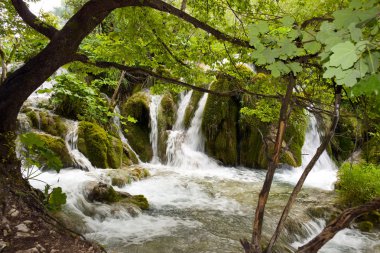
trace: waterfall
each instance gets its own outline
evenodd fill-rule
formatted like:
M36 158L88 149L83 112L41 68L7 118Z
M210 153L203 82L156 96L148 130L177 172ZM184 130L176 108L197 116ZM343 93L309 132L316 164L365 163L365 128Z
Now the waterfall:
M159 163L158 150L158 112L159 106L161 102L162 96L158 95L153 95L151 96L150 109L150 122L151 128L150 137L150 141L152 145L153 154L152 163Z
M125 144L131 152L135 155L138 160L139 163L141 163L139 156L130 145L126 137L125 137L121 126L120 119L119 114L120 116L120 110L118 106L116 106L114 110L115 114L116 114L113 118L113 122L114 124L117 128L118 134L124 146Z
M293 168L289 170L284 170L280 172L276 175L279 179L287 182L296 183L300 177L304 169L310 161L314 155L321 143L320 136L318 130L318 124L316 119L314 115L310 115L309 120L307 131L305 137L305 142L302 148L302 163L301 167L297 168ZM326 151L324 151L314 166L312 170L309 174L305 182L305 186L315 187L327 190L332 190L337 179L336 172L337 174L337 167L333 161L329 156Z
M95 170L94 166L91 163L86 156L85 156L79 151L77 146L78 140L78 127L79 123L75 121L67 120L66 121L66 126L68 127L68 131L65 140L67 149L68 149L70 155L76 166L82 169L89 171L91 171Z
M174 131L179 130L183 130L184 126L184 118L186 110L187 107L189 103L193 93L193 92L191 89L186 95L182 94L181 95L180 101L177 113L177 118L173 128Z
M189 103L190 99L187 94L181 101L178 113L181 117L177 118L178 124L178 128L170 132L168 140L166 153L168 158L168 165L177 167L188 168L197 168L201 167L208 168L213 168L218 167L216 162L203 153L204 147L204 140L201 131L202 118L207 99L209 94L204 94L200 101L198 103L198 107L191 122L189 129L186 132L181 126L184 115L179 112L184 111Z
M204 141L203 136L201 130L202 118L205 107L207 101L208 95L209 94L205 93L199 102L198 107L198 108L195 113L194 117L191 122L190 128L188 130L186 134L185 143L187 145L194 150L197 151L203 152L204 150Z

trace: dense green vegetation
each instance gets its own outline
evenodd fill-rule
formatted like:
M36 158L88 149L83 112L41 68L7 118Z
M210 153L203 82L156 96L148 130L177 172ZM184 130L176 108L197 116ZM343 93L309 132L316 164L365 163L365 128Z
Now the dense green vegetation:
M307 113L314 113L319 119L324 138L315 155L316 160L326 148L340 166L338 199L344 206L357 206L358 214L366 202L378 204L379 191L380 131L380 60L379 3L375 0L277 1L257 0L128 1L68 0L56 14L42 12L36 17L28 11L24 2L20 0L0 2L0 56L1 60L0 101L0 177L21 179L21 173L11 173L20 168L15 152L16 120L18 112L25 113L34 132L19 136L24 146L21 153L27 167L36 166L45 169L59 169L73 165L64 140L68 130L61 117L79 121L78 148L96 167L119 169L139 162L131 147L143 162L151 161L153 154L149 133L152 127L149 115L150 94L163 94L158 113L159 145L159 157L166 162L166 141L175 121L179 93L193 89L191 100L185 112L185 128L189 127L200 99L204 92L210 93L206 105L202 123L202 132L205 138L205 152L225 165L267 168L267 174L255 212L252 241L241 240L246 253L270 253L292 205L315 161L311 162L292 194L274 235L268 244L262 249L261 233L265 208L275 171L282 164L300 167L307 123ZM50 77L57 83L52 87L38 92L53 94L48 103L43 105L23 105L28 96ZM66 201L62 189L56 188L50 191L46 188L44 203L50 210L58 211ZM121 119L121 127L129 141L131 148L123 144L114 121L115 115ZM106 203L118 202L123 198L110 186L106 192ZM129 200L147 210L150 206L144 197L138 195ZM341 216L337 221L340 229L349 225ZM62 75L51 77L58 68L66 70ZM326 242L320 239L313 247L317 250ZM115 177L114 185L124 185L119 181ZM311 243L302 252L310 252ZM350 165L355 158L360 164ZM56 114L46 113L45 108Z

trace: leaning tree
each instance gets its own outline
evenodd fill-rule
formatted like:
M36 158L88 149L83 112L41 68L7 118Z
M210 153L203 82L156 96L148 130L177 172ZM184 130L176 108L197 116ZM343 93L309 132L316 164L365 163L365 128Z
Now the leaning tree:
M280 100L281 104L276 137L263 187L259 195L254 220L252 226L253 232L251 240L244 239L240 240L246 253L270 252L282 229L287 216L308 174L332 138L339 119L339 111L343 87L357 87L368 92L373 92L378 86L380 78L378 73L379 65L379 4L375 1L365 1L355 0L347 4L341 3L329 6L337 10L332 13L321 13L308 19L298 20L290 15L279 15L274 12L284 13L279 3L269 3L260 0L258 5L252 5L251 1L201 1L187 2L186 0L176 3L180 8L161 0L90 0L82 5L60 30L42 21L29 11L27 4L22 0L10 0L23 22L48 39L49 43L39 52L7 77L3 76L0 91L0 183L3 191L1 198L17 195L29 205L34 206L38 205L27 197L31 189L27 182L23 180L20 170L20 163L16 156L15 145L17 125L17 116L23 104L30 95L59 68L69 63L78 62L102 68L111 68L120 70L130 75L142 77L152 77L162 81L221 96L234 96L240 93L263 98L266 94L257 94L242 86L228 92L212 91L171 76L167 76L140 65L128 65L123 62L99 60L88 55L79 49L81 44L114 10L122 8L126 10L137 8L155 10L176 17L183 22L205 32L216 40L222 42L219 46L224 48L232 64L237 53L254 62L256 71L268 74L286 81L286 93L266 97ZM305 170L289 199L274 234L266 248L262 249L261 237L265 206L282 149L283 140L292 105L310 106L310 102L307 98L294 94L299 84L299 76L311 69L319 72L334 89L335 95L334 105L330 113L332 120L331 128L325 135L324 140ZM346 210L323 230L321 234L299 249L299 252L315 252L356 217L368 211L380 208L380 200L378 199L362 206ZM236 24L237 32L232 29L228 30L229 35L202 21L214 4L216 11L211 18L225 14L221 9L228 9ZM173 53L154 28L150 31L177 64L188 67L188 61L180 59ZM249 19L243 18L255 12L253 8L274 8L271 15L260 14L260 19ZM192 4L207 7L196 17L188 14ZM228 52L228 47L238 48L234 55ZM164 20L160 29L166 29ZM175 35L177 27L170 31ZM208 57L206 49L203 57ZM5 55L1 55L4 64ZM242 14L241 9L247 10ZM153 55L144 55L149 58Z

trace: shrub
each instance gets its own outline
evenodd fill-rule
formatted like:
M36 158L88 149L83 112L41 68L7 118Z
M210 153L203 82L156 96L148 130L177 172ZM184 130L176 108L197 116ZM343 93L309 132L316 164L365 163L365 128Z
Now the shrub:
M380 166L378 165L362 163L363 164L356 164L352 165L348 163L344 163L341 167L338 174L339 180L338 187L339 185L338 191L337 189L339 201L346 206L356 206L362 204L380 196Z

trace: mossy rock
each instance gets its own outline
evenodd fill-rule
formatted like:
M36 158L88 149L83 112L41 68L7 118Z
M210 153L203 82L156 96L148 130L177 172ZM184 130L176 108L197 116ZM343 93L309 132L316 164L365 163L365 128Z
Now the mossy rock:
M189 128L192 120L198 107L198 104L204 94L204 93L199 92L197 91L193 91L188 105L185 111L184 120L184 125L186 129Z
M39 139L44 142L46 148L50 149L52 151L59 157L62 163L62 168L71 167L73 164L71 157L67 148L65 142L62 138L54 136L49 134L40 133L36 133L34 134L38 135ZM44 163L43 159L41 158L40 157L41 161L39 162Z
M238 161L238 142L237 144L238 131L239 105L239 99L235 97L222 97L210 94L208 97L205 107L202 122L202 131L205 137L205 152L212 157L220 161L225 165L237 165ZM232 91L235 87L235 79L223 75L219 75L218 80L211 85L210 89L220 91Z
M361 137L361 132L362 132L360 123L355 119L351 117L341 117L336 128L334 136L331 142L331 148L333 156L337 159L338 162L343 162L348 159L355 150L355 144L357 138L360 139Z
M107 173L111 180L112 185L115 186L122 187L133 182L134 181L138 181L142 179L150 176L150 175L149 171L145 168L138 166L131 166L129 167L123 167L122 169L116 170L111 170Z
M50 114L50 113L43 111L31 110L26 113L26 114L29 118L31 121L33 128L40 130L55 136L59 136L63 138L64 138L67 132L67 127L59 116Z
M95 202L108 203L108 204L117 202L121 200L122 198L113 188L113 187L106 184L101 183L97 183L99 184L95 185L90 184L87 195L87 199L91 202Z
M176 114L177 108L176 103L173 96L170 92L166 92L162 97L158 112L158 154L159 157L162 162L166 162L167 158L166 157L166 151L168 135L167 131L172 129L176 119Z
M294 167L299 167L302 163L302 148L305 141L305 136L307 128L308 122L307 118L305 114L302 110L294 110L288 122L288 126L287 126L284 139L286 143L284 144L290 149L284 153L279 161Z
M86 122L80 122L78 132L78 147L79 151L83 153L90 161L95 167L102 168L120 168L123 154L123 146L121 140L114 137L108 134L103 128L98 125L94 123Z
M133 195L133 196L127 199L126 202L131 203L137 206L143 210L148 210L149 208L149 203L147 199L146 199L144 195Z
M370 232L372 231L374 226L372 222L368 221L362 221L357 224L357 228L363 232Z
M135 123L128 122L123 128L127 131L125 134L131 146L140 157L141 161L146 162L150 161L152 159L153 153L151 146L149 137L150 129L150 121L149 106L150 100L148 94L142 92L138 92L133 95L123 104L121 108L121 112L122 116L126 117L130 116L134 117L138 121Z
M266 168L266 162L265 147L263 141L263 136L267 136L270 128L270 124L262 122L254 116L249 116L244 114L240 114L239 123L239 164L243 166L252 168L253 167ZM241 100L241 107L247 107L252 108L254 105L254 101L251 96L244 95Z
M91 202L99 202L103 203L112 204L117 202L134 204L141 209L145 210L149 209L149 203L145 196L141 195L132 195L128 193L115 191L113 187L109 185L103 183L99 183L95 184L93 182L88 184L86 189L87 193L87 199Z
M380 142L374 138L372 138L372 139L364 143L362 147L363 152L363 156L362 156L365 161L369 163L379 164L380 162Z
M139 162L138 158L137 156L129 146L123 144L124 156L123 161L123 165L127 165L138 164Z

